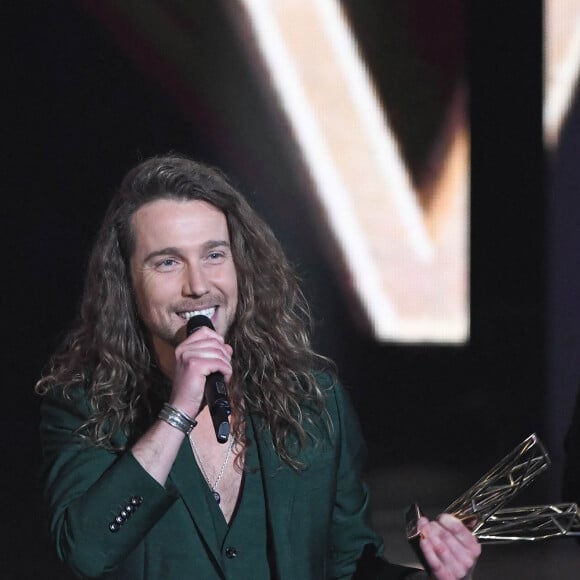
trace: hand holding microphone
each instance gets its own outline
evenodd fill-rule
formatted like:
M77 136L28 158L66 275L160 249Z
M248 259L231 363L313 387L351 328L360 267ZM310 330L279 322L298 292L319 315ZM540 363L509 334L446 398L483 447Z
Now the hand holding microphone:
M207 376L204 390L204 394L209 410L215 430L217 441L222 444L228 441L230 431L229 418L231 412L224 376L221 372L214 372ZM194 331L203 326L207 327L214 331L213 324L207 316L201 315L196 315L188 320L186 330L186 335L190 336Z

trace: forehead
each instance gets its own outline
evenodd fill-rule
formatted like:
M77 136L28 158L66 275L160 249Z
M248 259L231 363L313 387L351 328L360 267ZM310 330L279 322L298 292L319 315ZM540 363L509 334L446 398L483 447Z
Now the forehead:
M229 236L226 218L222 211L209 203L199 200L189 200L185 201L166 199L160 199L141 206L134 214L131 219L131 224L134 241L134 250L144 246L172 245L177 246L204 243L210 240L221 240L229 242Z

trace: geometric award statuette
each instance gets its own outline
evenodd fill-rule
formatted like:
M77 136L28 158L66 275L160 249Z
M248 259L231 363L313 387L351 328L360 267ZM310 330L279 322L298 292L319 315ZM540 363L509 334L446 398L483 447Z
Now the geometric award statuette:
M507 455L465 493L451 504L445 511L454 515L462 521L471 521L470 529L477 535L478 530L488 518L508 503L526 486L549 467L550 460L543 446L536 435L532 434Z
M580 514L577 504L573 503L520 507L503 509L499 510L489 517L476 533L480 543L493 544L499 544L520 541L536 541L559 537L580 536Z
M471 530L481 543L504 543L520 541L534 541L565 536L580 536L580 513L577 504L559 504L502 509L524 488L550 466L550 460L542 444L536 435L532 434L515 448L469 489L444 511L457 517ZM419 555L418 545L420 536L417 526L421 511L415 503L407 512L406 532L408 540Z

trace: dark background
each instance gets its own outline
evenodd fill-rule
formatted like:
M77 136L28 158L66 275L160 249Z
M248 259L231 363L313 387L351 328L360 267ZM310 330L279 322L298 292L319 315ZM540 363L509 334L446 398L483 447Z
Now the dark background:
M301 193L305 185L279 117L236 43L238 39L216 2L199 2L198 20L193 23L202 53L195 55L200 84L183 87L132 39L103 25L107 15L90 2L2 2L3 66L3 156L2 163L5 341L1 443L3 466L3 538L0 566L8 578L64 578L49 548L40 516L38 420L38 401L31 391L43 367L76 312L87 255L105 207L125 171L140 158L174 149L222 167L276 232L300 273L315 316L315 343L319 350L335 359L357 406L369 445L370 473L432 467L461 477L443 493L448 501L533 431L541 437L554 460L551 471L530 489L528 501L558 501L563 436L570 418L578 375L578 291L580 287L576 142L580 136L578 114L573 111L555 156L545 156L542 141L542 2L473 2L466 4L466 39L472 135L471 202L471 340L463 346L377 344L356 321L348 296L344 294L307 197ZM381 23L389 21L385 2L345 3L383 97L388 99L388 41ZM404 496L407 489L430 490L429 482L398 481L401 502L422 498ZM410 164L420 155L409 136L407 152ZM440 20L434 24L444 26L445 2L435 2ZM148 59L159 74L147 70Z

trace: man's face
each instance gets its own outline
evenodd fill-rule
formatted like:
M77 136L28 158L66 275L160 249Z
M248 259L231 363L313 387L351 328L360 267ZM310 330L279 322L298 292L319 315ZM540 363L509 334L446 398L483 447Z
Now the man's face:
M150 333L155 351L160 359L170 354L178 343L185 338L185 326L188 318L196 314L205 314L211 319L215 329L220 335L224 336L234 320L237 304L237 280L226 219L220 210L208 203L201 201L180 201L161 199L142 206L133 216L131 221L135 244L134 251L130 259L132 280L139 314Z

